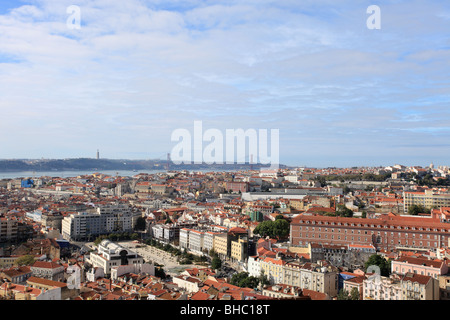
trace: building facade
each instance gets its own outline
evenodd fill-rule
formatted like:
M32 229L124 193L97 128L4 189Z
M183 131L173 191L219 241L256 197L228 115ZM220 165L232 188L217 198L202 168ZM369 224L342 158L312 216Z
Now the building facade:
M435 249L447 244L450 238L450 223L444 223L435 218L427 217L403 216L396 216L392 214L384 215L378 218L351 218L317 215L319 214L302 214L292 219L290 227L290 241L293 246L307 247L309 243L319 243L327 245L372 245L379 250L383 250L390 251L396 249L406 249L410 250L421 249Z
M97 252L91 253L88 262L95 268L102 268L105 274L111 274L111 269L115 267L126 265L139 265L144 264L144 259L136 253L130 250L108 240L104 240L99 244Z
M404 206L404 212L408 212L409 207L413 205L422 205L423 207L428 209L444 207L450 207L450 194L446 193L442 193L432 190L428 189L421 192L415 191L407 191L403 192Z
M93 213L84 212L71 214L65 217L62 221L62 235L65 239L78 241L85 240L90 240L99 235L105 234L127 232L133 231L133 215L127 206L121 205L117 206L104 206L97 208L97 212Z
M0 218L0 242L13 241L17 239L18 237L18 221L14 219L6 218Z
M397 279L386 277L381 276L377 274L373 274L363 281L363 300L402 300L402 287L401 282Z

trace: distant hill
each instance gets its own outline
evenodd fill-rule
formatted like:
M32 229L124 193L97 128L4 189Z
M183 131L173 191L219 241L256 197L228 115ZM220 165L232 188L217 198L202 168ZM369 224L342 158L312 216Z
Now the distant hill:
M65 171L88 170L152 170L165 169L167 166L167 160L152 160L104 159L82 158L75 158L73 159L60 159L38 160L0 160L0 172L29 171ZM251 164L188 164L176 165L170 162L168 167L172 170L222 169L226 170L237 169L258 169L264 167L268 167L268 165ZM280 167L286 167L281 164Z

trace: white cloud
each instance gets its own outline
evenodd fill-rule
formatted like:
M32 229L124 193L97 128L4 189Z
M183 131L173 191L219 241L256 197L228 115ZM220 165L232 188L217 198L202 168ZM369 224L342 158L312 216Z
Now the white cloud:
M304 157L306 147L314 158L314 150L324 149L318 154L357 154L359 148L379 154L383 154L383 140L388 147L392 137L405 142L411 139L413 119L421 122L423 141L430 135L448 138L448 132L432 130L436 118L428 115L441 112L449 99L449 84L445 77L449 70L449 45L444 42L450 21L442 18L434 25L424 26L428 18L438 16L442 6L439 2L380 3L382 10L382 29L374 31L365 28L367 2L301 1L230 1L219 4L215 1L77 1L81 11L81 30L68 30L66 9L73 1L38 0L0 16L0 109L0 127L12 132L22 122L21 131L13 136L0 138L3 146L0 157L79 156L101 147L103 155L113 157L117 154L152 151L163 154L171 149L170 133L177 128L190 128L194 120L204 120L206 126L220 128L279 128L285 155L291 161ZM348 139L354 136L355 151L344 150L335 132ZM441 122L449 119L448 111L442 113ZM61 154L57 150L69 151L72 145L74 150L69 154ZM423 113L414 113L411 108L421 109ZM300 143L302 152L296 152Z

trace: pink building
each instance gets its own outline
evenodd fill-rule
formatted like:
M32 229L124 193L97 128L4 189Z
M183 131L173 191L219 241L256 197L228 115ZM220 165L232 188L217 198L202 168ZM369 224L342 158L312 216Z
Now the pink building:
M249 189L248 184L247 182L227 182L226 185L227 190L230 190L235 193L242 192L240 193L248 192Z
M448 267L447 260L431 259L424 258L404 257L399 257L391 262L392 272L398 274L404 275L408 273L412 273L416 274L429 276L437 279L439 275L448 274Z

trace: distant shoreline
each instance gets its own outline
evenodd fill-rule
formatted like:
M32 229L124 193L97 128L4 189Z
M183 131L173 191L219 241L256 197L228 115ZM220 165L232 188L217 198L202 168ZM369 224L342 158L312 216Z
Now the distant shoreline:
M197 170L210 170L214 171L219 170L243 170L267 168L271 165L241 163L231 164L182 164L178 165L166 160L131 160L123 159L119 160L107 159L79 158L80 159L23 160L0 160L0 173L5 173L10 174L22 172L38 173L43 172L62 172L66 171L75 172L91 171L95 172L106 171L147 171L152 170L156 171L173 170L186 170L190 171ZM287 167L282 165L279 167Z

